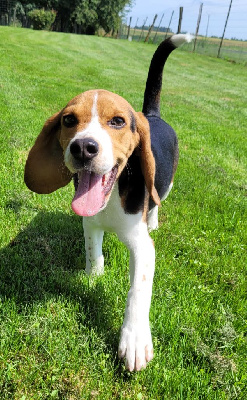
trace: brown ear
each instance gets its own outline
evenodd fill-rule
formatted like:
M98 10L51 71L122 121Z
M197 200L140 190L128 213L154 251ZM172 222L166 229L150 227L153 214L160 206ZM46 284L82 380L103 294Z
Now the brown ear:
M154 185L155 179L155 162L151 147L150 131L149 124L147 120L144 115L139 111L136 115L137 130L140 136L140 151L138 152L140 156L141 166L142 171L148 191L153 200L157 205L161 205L159 196Z
M26 162L24 180L29 189L40 194L48 194L68 184L72 178L72 175L65 165L64 162L63 151L58 140L61 128L60 125L61 112L58 112L46 121L42 130L36 140L34 145L30 151Z

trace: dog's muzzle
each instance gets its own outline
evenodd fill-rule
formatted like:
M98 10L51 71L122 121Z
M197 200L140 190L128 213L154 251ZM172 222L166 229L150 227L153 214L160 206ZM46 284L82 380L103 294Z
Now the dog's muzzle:
M77 139L73 142L71 143L70 147L70 151L74 159L78 162L80 162L81 166L83 166L89 161L91 161L94 157L98 155L99 151L99 146L97 142L92 138L85 138L83 139Z

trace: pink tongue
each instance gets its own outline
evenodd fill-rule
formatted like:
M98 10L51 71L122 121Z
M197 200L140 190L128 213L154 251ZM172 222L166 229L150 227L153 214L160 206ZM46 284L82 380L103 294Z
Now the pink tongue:
M97 214L104 203L105 197L102 184L102 176L87 171L83 171L83 173L79 175L79 184L72 203L72 210L77 214L81 216L91 216Z

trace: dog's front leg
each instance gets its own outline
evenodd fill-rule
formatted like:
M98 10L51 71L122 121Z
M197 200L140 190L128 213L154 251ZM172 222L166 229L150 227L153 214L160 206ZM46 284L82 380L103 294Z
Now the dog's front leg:
M153 358L153 349L151 333L149 323L149 313L151 300L153 279L155 263L155 252L153 243L148 233L146 224L142 222L138 228L138 232L131 232L131 234L127 239L123 240L130 251L130 282L131 286L128 295L124 320L121 333L119 348L119 358L125 358L127 369L131 371L135 370L137 371L146 367L146 363Z
M83 220L84 235L85 239L86 261L86 273L90 275L100 275L104 273L104 258L102 252L102 246L104 231L96 226L93 222L93 217L84 217Z

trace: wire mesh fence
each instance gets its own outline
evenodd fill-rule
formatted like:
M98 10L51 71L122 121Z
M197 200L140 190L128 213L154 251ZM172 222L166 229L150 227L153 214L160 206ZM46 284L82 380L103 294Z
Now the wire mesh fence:
M28 12L30 9L29 5L28 5L24 8L20 1L13 0L0 0L0 25L5 26L10 26L23 27L30 28L31 26L30 20L29 20L28 16ZM31 3L30 6L32 7Z
M122 24L119 33L118 37L122 39L126 39L131 41L135 41L159 44L163 40L173 34L170 28L164 28L160 31L155 25L150 33L147 26L143 29L140 27L130 27L125 24ZM234 62L240 63L247 64L247 41L242 40L230 39L224 39L222 46L220 50L220 57L227 60ZM221 42L221 38L217 37L210 37L198 35L195 48L194 47L194 43L184 44L181 49L190 51L194 51L201 54L214 57L218 57L219 49Z

